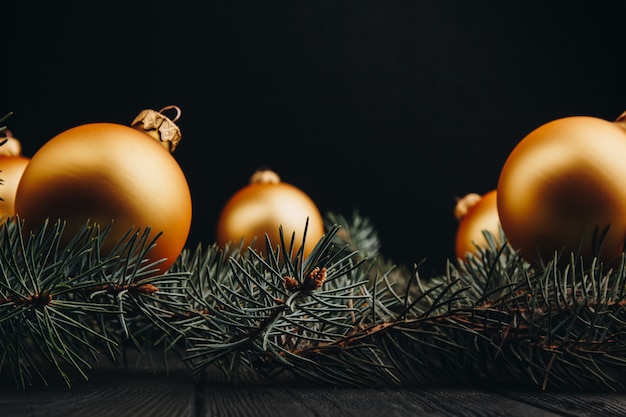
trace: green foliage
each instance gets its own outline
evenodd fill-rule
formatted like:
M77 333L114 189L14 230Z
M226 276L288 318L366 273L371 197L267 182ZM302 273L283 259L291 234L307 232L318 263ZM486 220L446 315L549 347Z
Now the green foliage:
M149 231L130 232L110 254L103 257L100 248L108 229L100 231L97 227L85 225L65 247L60 244L64 224L45 225L36 233L24 233L20 222L10 217L0 228L0 368L10 370L19 386L30 385L36 375L45 380L45 370L52 367L70 384L70 370L85 377L90 364L103 353L115 362L119 357L119 347L126 341L135 341L138 346L145 342L137 339L148 322L150 326L170 332L161 307L177 294L170 289L171 283L186 280L185 274L175 273L160 276L155 274L155 265L144 262L146 252L154 242L147 239Z
M25 387L55 371L70 385L74 378L88 378L90 366L103 359L119 363L125 348L137 349L142 355L178 356L198 378L211 368L220 369L229 380L236 381L249 374L269 379L285 373L323 385L354 386L430 386L437 383L469 385L505 383L542 389L621 390L626 370L626 349L624 345L626 269L622 258L607 266L595 261L588 265L573 255L568 259L555 258L538 267L531 267L509 245L497 246L497 241L487 234L490 247L457 262L449 261L444 276L421 278L418 265L412 270L395 266L378 253L379 243L373 226L356 212L351 218L328 214L327 233L308 257L286 244L267 240L263 253L238 246L219 248L216 244L185 250L167 273L158 275L157 264L145 261L147 252L159 239L148 239L149 230L132 230L111 253L103 254L100 246L108 231L88 224L67 244L62 246L63 224L46 224L37 233L25 233L15 218L0 226L0 375L12 374L17 384Z

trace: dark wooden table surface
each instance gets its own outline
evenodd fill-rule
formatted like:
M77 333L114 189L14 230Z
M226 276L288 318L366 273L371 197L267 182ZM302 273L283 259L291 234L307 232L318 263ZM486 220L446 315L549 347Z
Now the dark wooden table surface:
M278 379L267 382L250 381L235 385L210 374L204 379L194 378L184 365L169 365L168 370L148 368L117 368L105 365L90 370L87 380L75 379L70 388L61 381L52 381L48 385L36 384L26 389L17 388L11 375L3 375L0 381L0 417L76 417L80 416L97 417L111 416L122 417L248 417L281 416L298 417L353 416L357 417L442 416L626 416L626 393L541 392L499 387L474 389L466 387L382 388L370 389L315 386L288 379Z

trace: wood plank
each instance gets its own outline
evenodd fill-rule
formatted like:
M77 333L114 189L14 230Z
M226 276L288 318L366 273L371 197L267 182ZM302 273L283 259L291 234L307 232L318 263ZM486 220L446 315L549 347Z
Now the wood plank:
M148 416L153 417L195 417L195 400L193 382L188 371L174 371L168 375L143 371L134 371L122 369L97 369L89 374L89 380L83 382L76 380L70 389L62 383L54 383L49 386L37 385L23 390L15 387L12 380L8 381L4 380L0 392L0 415L4 417L83 417L87 416L94 417L105 416L128 417Z
M457 416L461 417L596 416L626 416L626 393L545 392L493 387L476 388L448 387L394 389L390 388L365 389L316 386L299 382L290 377L281 377L268 381L251 377L238 384L226 382L220 374L208 373L202 381L194 381L190 371L180 363L170 362L169 371L143 362L137 367L130 361L134 369L114 368L107 364L99 365L90 373L88 382L75 379L71 389L59 380L47 385L36 385L25 390L16 388L11 378L5 375L0 380L0 416L7 417L103 417L107 416L132 417L146 416L155 417L261 417L265 416L332 417L343 416L350 417Z
M246 385L235 387L216 384L206 384L199 394L199 407L203 416L238 417L251 417L266 416L331 417L344 416L348 417L455 416L465 417L506 416L542 416L549 417L563 415L547 411L542 408L486 391L466 389L388 389L332 388L300 386Z
M601 416L605 417L616 416L622 417L626 415L626 393L601 393L557 392L533 392L515 391L513 390L500 393L509 398L523 402L527 404L558 412L566 413L567 416Z

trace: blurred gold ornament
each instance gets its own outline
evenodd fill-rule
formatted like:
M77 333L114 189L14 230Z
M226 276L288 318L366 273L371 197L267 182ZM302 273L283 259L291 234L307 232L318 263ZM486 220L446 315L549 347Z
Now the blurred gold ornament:
M455 242L455 251L457 259L465 259L467 254L480 255L480 248L488 249L489 245L483 232L489 232L497 242L501 243L500 223L497 208L497 190L492 190L482 195L475 193L471 193L458 200L454 210L455 216L458 221L458 225Z
M22 149L20 141L12 136L11 132L6 128L1 133L6 137L0 137L0 142L5 142L0 147L0 218L5 217L9 217L15 215L15 196L20 179L24 171L30 160L29 158L22 155Z
M232 196L223 208L218 220L217 233L217 242L222 247L229 243L236 244L243 240L245 248L251 245L252 240L256 239L252 247L258 252L265 252L265 235L268 235L273 246L276 247L280 241L279 227L283 227L283 235L288 246L292 243L292 235L295 231L295 238L293 243L295 250L299 250L303 238L307 219L308 225L303 252L305 258L324 234L324 224L322 216L313 200L300 189L292 185L281 181L279 176L272 170L259 170L253 175L249 184L241 189Z

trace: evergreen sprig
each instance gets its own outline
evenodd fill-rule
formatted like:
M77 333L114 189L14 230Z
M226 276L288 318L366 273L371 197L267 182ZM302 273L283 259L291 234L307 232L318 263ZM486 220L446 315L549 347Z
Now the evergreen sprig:
M626 311L626 267L623 257L608 266L596 260L588 264L574 255L552 259L537 267L529 265L510 246L486 233L489 247L462 260L449 261L445 275L423 278L418 265L412 270L397 267L380 256L378 238L372 224L355 212L351 219L329 213L326 234L307 258L281 235L279 243L267 241L263 253L235 245L221 248L214 244L185 250L166 274L158 274L157 263L146 261L146 254L157 241L147 230L131 230L111 253L103 253L101 247L108 230L87 224L67 243L62 243L63 223L46 224L36 233L25 233L18 219L8 218L0 229L0 375L11 373L19 386L27 387L37 378L46 381L48 368L59 373L69 386L74 378L88 378L90 366L103 359L119 363L127 346L138 350L141 357L176 355L199 377L215 367L235 382L252 375L267 379L289 374L315 383L348 386L429 386L433 384L509 384L547 389L563 388L621 390L626 372Z
M155 274L155 263L145 263L146 253L155 241L148 239L149 230L129 232L111 252L103 256L100 245L109 232L87 224L66 244L61 245L64 225L60 222L51 225L46 223L37 233L24 233L21 222L14 218L7 218L0 228L0 370L10 370L19 386L28 386L36 375L46 381L44 370L53 366L69 385L72 372L87 378L86 371L102 354L114 361L119 359L120 347L127 341L136 339L135 332L145 327L143 323L148 322L154 327L163 327L161 306L173 298L167 286L187 278L182 273ZM137 346L146 344L138 341Z

